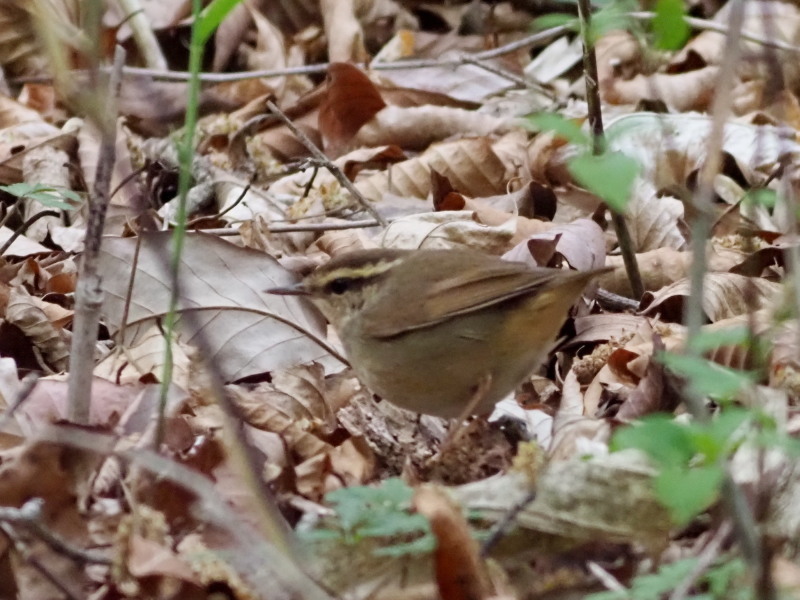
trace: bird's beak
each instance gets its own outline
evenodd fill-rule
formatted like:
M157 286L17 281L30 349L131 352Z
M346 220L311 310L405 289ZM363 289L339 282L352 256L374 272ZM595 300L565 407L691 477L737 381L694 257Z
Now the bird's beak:
M309 290L303 285L303 281L286 287L277 287L264 290L267 293L277 295L306 296L310 295Z

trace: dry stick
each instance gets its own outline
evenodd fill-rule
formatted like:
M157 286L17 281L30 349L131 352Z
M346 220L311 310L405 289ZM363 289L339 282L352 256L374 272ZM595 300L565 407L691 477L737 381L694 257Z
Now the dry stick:
M222 430L225 437L227 454L233 468L242 478L244 484L253 497L256 527L269 542L289 560L298 565L302 564L295 537L283 517L271 492L262 478L261 473L262 465L253 448L246 443L240 431L241 423L245 422L239 409L226 394L224 378L214 360L215 353L197 316L198 310L180 309L180 318L188 329L195 332L192 340L209 380L209 392L221 410ZM182 282L179 270L172 272L171 282L175 299L183 299ZM164 272L168 272L172 269L169 252L158 252L158 256L161 261ZM161 434L156 432L156 440L161 440ZM174 340L167 340L170 344Z
M591 9L589 0L578 0L578 6L583 42L583 60L586 88L586 96L588 107L588 116L592 137L592 153L597 156L605 150L604 130L602 119L601 104L598 85L598 77L596 57L594 46L589 40L589 33L591 21ZM623 215L611 209L612 221L635 300L644 295L644 288L636 259L635 252L629 231Z
M366 211L382 226L386 226L387 222L375 209L371 204L358 190L354 185L334 163L300 130L294 124L271 100L267 100L266 104L270 111L278 117L292 132L297 138L314 156L322 165L326 167L342 186L350 192L355 200Z
M41 433L41 439L74 448L118 458L130 467L141 467L161 480L169 481L190 492L195 499L187 509L191 509L200 519L230 533L233 542L238 543L233 552L231 548L225 549L225 561L252 587L258 598L273 598L277 578L293 592L292 597L314 600L330 600L330 596L297 564L286 560L269 541L258 536L258 531L249 520L246 524L239 513L231 509L213 482L207 476L173 460L143 449L117 451L118 440L115 436L71 427L53 426Z
M731 110L732 95L726 92L732 88L741 48L740 32L742 27L744 14L744 0L731 0L729 28L711 110L712 121L705 161L700 172L697 191L694 196L696 215L691 225L692 263L690 273L690 293L686 303L684 319L687 330L686 354L701 360L702 354L692 342L700 334L704 319L703 305L704 278L707 271L706 254L706 244L711 234L713 187L714 178L719 171L726 122ZM742 554L759 581L765 576L764 570L770 568L763 564L763 548L754 517L742 490L734 481L727 465L723 465L722 499L733 522L736 535ZM707 423L711 420L702 398L689 388L683 396L689 411L698 422ZM775 597L773 592L763 597L767 600Z
M95 178L94 188L89 198L89 212L85 242L85 248L81 263L76 293L76 303L69 365L68 418L75 423L87 424L89 420L91 401L92 373L94 365L94 355L99 326L99 318L102 301L101 277L98 272L99 254L109 196L111 176L115 159L116 124L116 100L119 93L122 77L121 72L125 57L125 50L117 45L114 58L114 68L109 79L107 111L103 123L98 123L101 134L99 157Z

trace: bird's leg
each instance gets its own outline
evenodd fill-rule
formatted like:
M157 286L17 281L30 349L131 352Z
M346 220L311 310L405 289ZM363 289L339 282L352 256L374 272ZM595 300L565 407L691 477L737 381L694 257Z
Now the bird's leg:
M448 450L450 446L458 440L464 429L464 425L468 417L474 413L476 407L480 405L485 398L491 388L492 378L491 373L486 372L479 380L471 397L462 412L452 424L447 436L440 446L438 455L441 455Z

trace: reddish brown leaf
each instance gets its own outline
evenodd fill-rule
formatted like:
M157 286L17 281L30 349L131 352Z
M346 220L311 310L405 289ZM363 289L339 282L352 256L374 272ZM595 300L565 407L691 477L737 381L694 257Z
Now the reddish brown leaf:
M332 63L328 69L328 81L327 94L320 107L319 118L319 128L326 142L326 151L335 156L341 154L347 144L364 124L369 121L386 105L376 87L364 73L355 66L345 63Z

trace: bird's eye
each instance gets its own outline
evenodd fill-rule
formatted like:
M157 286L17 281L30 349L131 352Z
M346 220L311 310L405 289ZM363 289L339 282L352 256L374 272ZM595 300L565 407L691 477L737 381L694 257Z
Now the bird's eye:
M348 278L338 278L331 281L327 286L330 292L337 295L342 294L348 290L350 286L351 280Z

